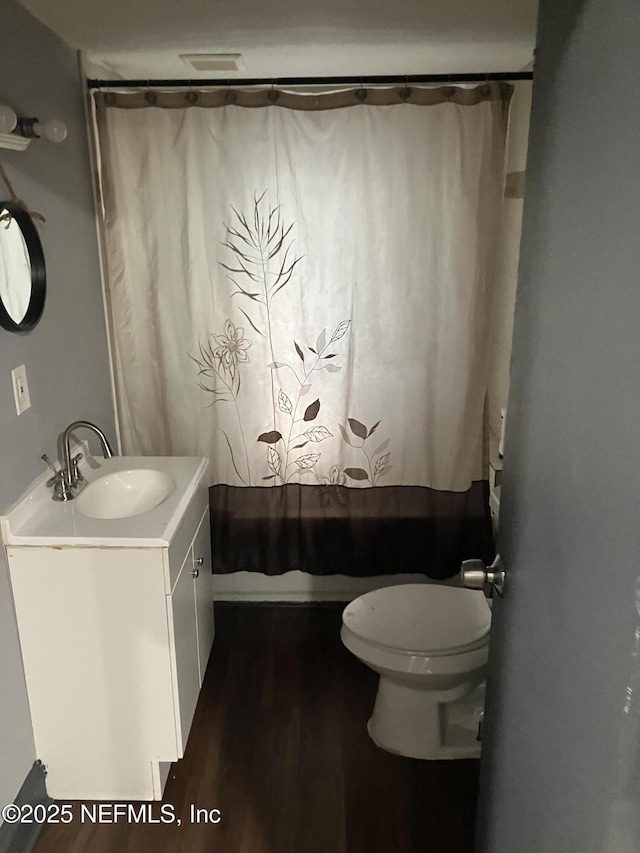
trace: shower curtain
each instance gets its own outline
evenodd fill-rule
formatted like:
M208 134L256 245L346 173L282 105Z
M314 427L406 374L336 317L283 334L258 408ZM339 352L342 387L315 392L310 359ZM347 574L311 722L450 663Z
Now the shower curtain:
M483 462L483 404L486 390L493 249L501 192L507 87L490 85L473 89L426 90L378 104L360 95L349 108L288 95L291 107L270 99L242 106L242 97L219 99L210 106L194 93L95 93L111 332L123 453L147 455L202 455L210 458L214 571L254 570L274 575L294 568L320 574L370 575L414 571L439 579L455 574L465 556L490 558L492 547Z

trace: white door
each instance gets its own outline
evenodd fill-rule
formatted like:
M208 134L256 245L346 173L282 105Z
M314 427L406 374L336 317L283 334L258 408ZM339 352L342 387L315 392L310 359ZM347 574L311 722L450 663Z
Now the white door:
M541 4L511 378L498 549L508 572L504 598L495 604L482 762L477 851L490 853L638 853L640 846L640 5L637 0L542 0Z

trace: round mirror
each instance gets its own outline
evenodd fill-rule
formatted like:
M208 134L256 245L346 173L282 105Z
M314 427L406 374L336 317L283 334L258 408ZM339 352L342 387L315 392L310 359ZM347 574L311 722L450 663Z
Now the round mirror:
M40 319L44 308L46 288L46 276L43 250L36 228L29 214L20 206L12 202L0 202L0 325L10 331L19 332L32 330Z

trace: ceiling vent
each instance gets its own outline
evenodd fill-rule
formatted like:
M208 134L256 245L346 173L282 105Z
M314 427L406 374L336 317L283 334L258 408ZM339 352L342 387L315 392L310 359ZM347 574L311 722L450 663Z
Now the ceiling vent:
M244 70L244 66L242 62L242 57L240 53L216 54L180 54L180 59L192 70L198 72L227 72L240 71Z

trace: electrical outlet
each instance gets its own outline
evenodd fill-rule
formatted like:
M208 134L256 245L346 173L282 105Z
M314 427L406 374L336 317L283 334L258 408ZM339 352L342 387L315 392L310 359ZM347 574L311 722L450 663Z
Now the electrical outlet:
M20 415L31 406L25 365L21 365L11 371L12 380L16 410L17 414Z

